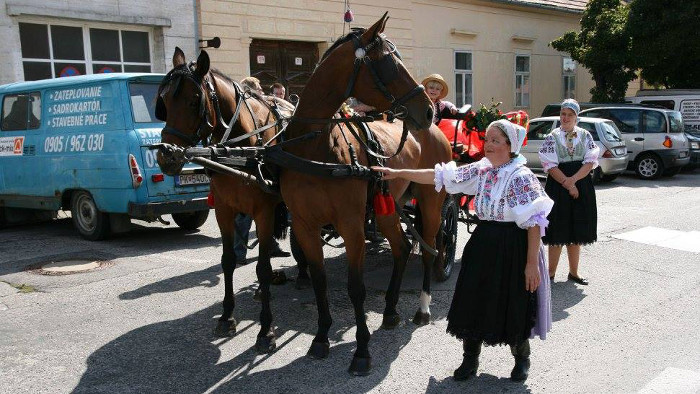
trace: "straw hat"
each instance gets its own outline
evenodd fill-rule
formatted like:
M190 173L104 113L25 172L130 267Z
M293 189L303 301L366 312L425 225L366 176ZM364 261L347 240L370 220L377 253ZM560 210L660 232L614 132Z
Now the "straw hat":
M448 92L448 86L446 82L443 77L439 74L431 74L423 80L421 84L425 87L427 87L427 83L432 81L440 83L442 86L442 90L438 98L439 99L441 99L447 96Z

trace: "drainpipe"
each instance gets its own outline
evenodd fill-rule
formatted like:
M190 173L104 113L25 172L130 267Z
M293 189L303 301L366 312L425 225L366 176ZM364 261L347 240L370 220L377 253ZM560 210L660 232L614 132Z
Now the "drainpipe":
M193 5L194 27L194 57L195 59L198 55L197 51L199 47L199 28L198 13L198 9L197 4L198 0L192 0L193 1Z

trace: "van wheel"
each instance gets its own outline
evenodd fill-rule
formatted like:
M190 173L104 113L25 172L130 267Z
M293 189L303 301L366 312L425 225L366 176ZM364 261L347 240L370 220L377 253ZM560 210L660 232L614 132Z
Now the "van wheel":
M180 213L173 213L172 215L173 219L177 225L181 228L185 230L195 230L202 226L206 221L208 217L209 211L208 209L199 211Z
M73 223L76 228L82 237L92 241L104 239L109 235L110 231L109 216L98 209L91 195L87 192L83 191L79 191L74 193L71 198L71 214Z
M657 179L662 175L664 171L664 167L663 163L659 157L650 153L646 153L639 156L636 162L635 167L636 172L640 178L647 180Z

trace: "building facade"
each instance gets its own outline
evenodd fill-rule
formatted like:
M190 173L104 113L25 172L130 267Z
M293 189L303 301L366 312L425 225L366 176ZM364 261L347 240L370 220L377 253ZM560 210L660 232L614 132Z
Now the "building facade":
M346 2L339 0L287 0L283 2L264 0L156 0L147 2L132 0L80 2L67 0L58 5L36 0L0 0L0 26L6 38L0 46L0 83L112 71L141 71L164 72L170 69L174 46L179 46L191 61L196 57L199 39L221 38L221 48L208 50L213 66L237 80L250 75L258 77L267 91L272 82L282 82L290 93L299 93L321 55L336 39L356 26L369 26L388 10L390 18L385 32L400 50L404 62L418 81L432 73L442 74L450 86L447 99L458 105L500 102L503 110L524 109L536 117L546 104L571 97L588 102L593 83L587 71L547 44L567 31L579 29L579 21L587 0L354 0L349 3L355 20L348 24L343 22Z

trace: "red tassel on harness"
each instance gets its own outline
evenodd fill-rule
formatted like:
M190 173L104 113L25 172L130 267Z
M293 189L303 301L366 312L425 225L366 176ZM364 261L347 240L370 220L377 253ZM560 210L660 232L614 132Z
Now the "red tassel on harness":
M383 196L380 191L376 193L373 199L373 204L374 210L376 215L381 216L387 215L387 210L386 203Z
M387 211L386 210L386 215L391 215L395 213L395 202L393 196L389 193L388 193L383 196L385 203L385 204Z
M208 196L207 197L207 204L210 208L214 208L215 204L215 202L214 197L212 192L209 192Z

